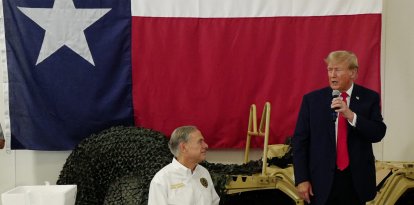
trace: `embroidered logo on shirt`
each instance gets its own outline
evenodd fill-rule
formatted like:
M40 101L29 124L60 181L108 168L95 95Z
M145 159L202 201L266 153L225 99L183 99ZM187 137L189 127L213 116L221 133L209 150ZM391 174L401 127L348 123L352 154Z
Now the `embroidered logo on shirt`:
M204 178L200 178L200 182L206 189L208 187L208 183L206 179Z
M170 185L170 189L177 189L181 188L185 186L183 183L177 183L179 184L174 184Z

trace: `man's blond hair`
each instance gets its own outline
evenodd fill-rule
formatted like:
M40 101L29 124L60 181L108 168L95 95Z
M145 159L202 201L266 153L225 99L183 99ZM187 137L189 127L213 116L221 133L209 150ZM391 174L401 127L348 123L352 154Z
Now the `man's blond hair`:
M338 63L347 62L350 70L356 70L359 68L358 61L356 56L353 52L344 50L337 50L339 51L334 51L330 52L326 58L325 57L325 61L327 64L332 63Z

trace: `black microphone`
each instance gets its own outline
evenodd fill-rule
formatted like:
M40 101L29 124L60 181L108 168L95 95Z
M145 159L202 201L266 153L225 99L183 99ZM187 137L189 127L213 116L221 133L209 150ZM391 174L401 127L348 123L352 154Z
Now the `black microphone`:
M332 99L339 97L341 93L339 90L333 90L332 93ZM333 111L332 114L332 121L335 122L337 118L337 112L334 111L340 108L333 108L332 111Z

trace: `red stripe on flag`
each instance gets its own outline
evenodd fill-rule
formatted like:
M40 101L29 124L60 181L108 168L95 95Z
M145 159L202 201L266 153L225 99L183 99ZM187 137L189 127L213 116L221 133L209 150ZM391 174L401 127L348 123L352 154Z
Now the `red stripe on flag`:
M272 105L270 143L283 143L293 132L302 96L309 91L328 85L326 67L323 60L330 51L342 49L354 51L359 58L360 67L358 83L380 92L380 66L381 14L313 17L226 18L172 18L132 17L133 104L136 125L157 129L169 135L176 126L191 124L199 127L211 148L237 148L244 147L250 106L254 102L258 107L258 114L260 118L263 105L268 100ZM254 146L261 145L261 139L255 139Z

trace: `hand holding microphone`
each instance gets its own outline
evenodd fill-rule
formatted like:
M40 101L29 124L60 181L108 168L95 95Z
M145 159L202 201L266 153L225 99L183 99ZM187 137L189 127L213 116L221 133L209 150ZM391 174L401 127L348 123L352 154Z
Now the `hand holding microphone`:
M332 100L331 104L332 114L332 121L335 122L337 118L337 114L338 115L336 110L340 108L336 106L334 106L334 101L336 98L337 100L340 95L341 94L339 90L333 90L332 93Z
M337 111L342 108L344 103L343 102L342 97L340 97L341 93L339 90L333 90L332 93L332 98L331 107L335 112L339 112L341 111Z
M338 115L338 113L342 113L343 116L350 121L352 121L354 115L352 110L350 110L346 102L346 99L342 99L341 94L342 93L338 90L333 90L332 93L332 98L331 107L333 110L333 121L336 121L336 119Z

